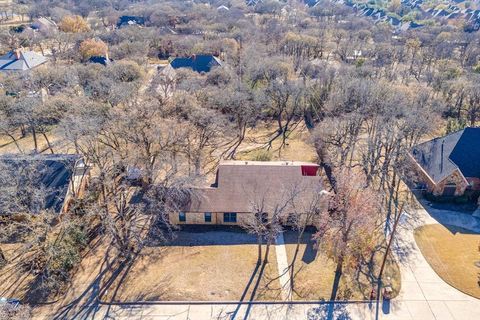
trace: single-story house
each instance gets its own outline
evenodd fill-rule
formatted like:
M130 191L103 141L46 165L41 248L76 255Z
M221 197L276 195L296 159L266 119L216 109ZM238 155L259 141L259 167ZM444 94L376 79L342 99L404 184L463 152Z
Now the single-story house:
M46 32L58 29L57 24L52 20L48 18L44 17L41 17L37 19L32 22L31 27L33 30L37 30L42 32Z
M20 49L16 49L18 50L11 51L0 57L0 71L24 71L29 70L38 66L48 61L48 59L42 55L32 51L24 51Z
M67 211L73 199L78 198L82 196L89 179L89 169L80 155L70 154L45 154L29 155L8 154L0 156L0 181L0 201L0 212L14 212L18 209L25 208L30 208L34 211L51 210L56 213L62 213ZM25 193L32 193L32 195L28 195L27 203L20 204L12 203L10 196L13 194L20 194L19 199L25 198ZM8 197L3 199L2 195Z
M261 206L266 214L271 214L276 206L281 206L285 204L285 199L289 199L293 189L307 191L299 193L299 197L293 197L298 212L300 206L305 206L318 196L324 194L322 179L318 174L319 167L316 163L283 161L272 162L252 161L222 161L218 166L215 183L210 186L193 189L181 212L170 214L170 221L175 224L224 224L229 225L242 224L254 210L253 209ZM290 202L282 212L283 222L288 223L288 216L293 210Z
M409 155L413 163L415 168L425 185L427 190L435 195L454 196L460 196L464 194L467 189L476 190L480 190L480 127L469 127L464 129L439 138L436 138L413 147Z
M212 55L193 55L189 57L178 57L172 60L170 64L173 69L185 68L189 68L199 73L204 72L210 72L212 68L217 67L222 65L222 62L216 57Z

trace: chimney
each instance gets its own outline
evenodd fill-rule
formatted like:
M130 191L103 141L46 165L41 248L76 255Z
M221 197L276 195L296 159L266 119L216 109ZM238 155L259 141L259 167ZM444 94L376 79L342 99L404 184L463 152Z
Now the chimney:
M109 58L108 47L105 51L105 58L107 62L107 63L111 60Z
M21 57L21 54L20 49L16 49L14 52L16 58L18 61Z

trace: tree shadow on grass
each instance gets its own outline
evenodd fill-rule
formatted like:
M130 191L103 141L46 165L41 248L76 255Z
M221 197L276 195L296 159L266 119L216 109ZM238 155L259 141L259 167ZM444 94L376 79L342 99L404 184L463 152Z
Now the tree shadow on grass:
M110 290L115 283L113 294L111 300L114 300L120 287L135 261L137 256L137 253L128 262L120 261L117 256L111 258L107 249L99 272L85 290L73 300L66 305L58 309L52 317L54 319L81 319L94 318L97 313L100 309L100 301L107 295L109 288ZM108 316L110 306L107 310L105 317Z
M232 320L235 319L242 305L243 300L244 301L247 294L251 286L260 267L262 265L260 261L258 261L251 275L243 292L239 301L240 302L237 306L235 310L231 313L231 318Z

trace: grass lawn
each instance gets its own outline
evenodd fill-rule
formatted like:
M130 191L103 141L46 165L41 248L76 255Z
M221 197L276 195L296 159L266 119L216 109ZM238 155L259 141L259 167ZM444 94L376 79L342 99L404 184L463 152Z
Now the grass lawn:
M245 300L249 300L258 278L258 271L249 287L248 284L256 267L257 257L257 245L253 243L237 244L189 245L177 245L157 247L146 247L131 269L122 283L115 299L119 301L145 301L158 300L171 301L180 300L193 301L197 300L212 301L240 300L246 290ZM280 299L280 285L278 280L269 281L278 276L274 245L270 248L269 261L260 280L254 300L275 300ZM198 233L198 237L211 237L213 233L209 231L208 235ZM230 235L218 233L220 238Z
M12 263L7 263L4 267L0 269L0 297L13 297L19 299L23 299L28 291L30 283L34 277L30 274L21 270L17 264L21 258L19 255L19 251L22 247L22 243L1 243L0 246L4 254L7 261Z
M293 295L295 300L329 300L332 292L335 274L335 263L331 260L322 252L314 250L313 243L311 240L312 233L306 233L300 247L295 266L296 274L294 281L295 290ZM376 262L373 272L368 270L367 266L363 266L360 272L356 275L352 275L347 272L343 272L340 282L339 288L337 294L337 300L368 300L372 289L372 274L376 276L380 267L380 261L383 255L379 253L375 257ZM388 260L384 275L384 279L390 277L390 281L395 295L399 294L401 279L399 267L395 262ZM297 234L290 231L284 234L289 263L291 263L295 251Z
M420 227L416 229L414 233L416 242L425 258L438 275L445 281L454 287L470 295L480 298L480 268L474 264L480 261L480 255L479 251L480 241L480 234L472 232L468 230L452 226L446 225L433 224Z
M279 151L278 150L282 141L281 137L277 138L273 143L270 152L272 162L273 161L280 161L293 160L298 161L315 162L317 157L316 153L313 147L306 142L308 140L310 133L305 129L298 129L292 133L287 141L287 145ZM274 124L264 124L248 132L246 140L239 149L237 157L240 160L254 160L259 151L258 148L264 146L266 141L268 141L267 135L277 130ZM254 144L251 140L255 141ZM260 150L265 151L265 149Z

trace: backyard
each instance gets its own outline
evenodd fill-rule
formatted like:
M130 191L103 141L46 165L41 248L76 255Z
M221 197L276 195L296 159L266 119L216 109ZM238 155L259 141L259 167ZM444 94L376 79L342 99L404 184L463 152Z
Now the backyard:
M448 283L459 290L475 297L480 298L480 254L479 250L480 242L480 234L461 228L448 225L435 224L431 225L426 225L416 229L414 233L416 242L427 261L430 265L441 278Z

